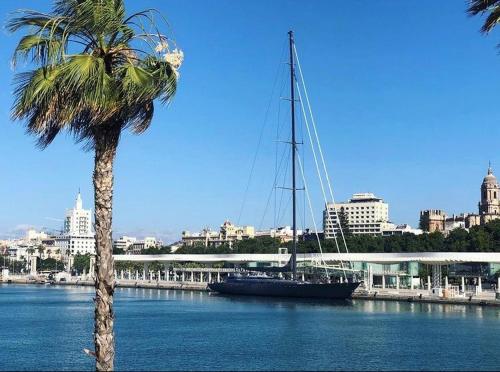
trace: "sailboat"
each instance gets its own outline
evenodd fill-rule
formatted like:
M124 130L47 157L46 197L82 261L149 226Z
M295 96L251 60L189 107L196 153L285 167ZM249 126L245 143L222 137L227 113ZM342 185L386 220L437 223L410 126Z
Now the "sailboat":
M297 274L297 223L296 218L297 212L296 193L297 189L296 180L296 167L297 149L295 117L295 79L294 38L293 31L288 31L289 47L291 122L291 143L292 149L291 153L292 181L292 222L293 236L291 257L287 264L281 267L255 268L251 270L264 273L251 273L247 275L229 275L224 281L209 283L208 288L212 291L222 294L302 298L345 299L350 298L360 283L353 278L350 282L346 277L346 281L332 282L328 279L322 281L312 282L298 279ZM271 276L266 273L291 273L291 279L280 276Z

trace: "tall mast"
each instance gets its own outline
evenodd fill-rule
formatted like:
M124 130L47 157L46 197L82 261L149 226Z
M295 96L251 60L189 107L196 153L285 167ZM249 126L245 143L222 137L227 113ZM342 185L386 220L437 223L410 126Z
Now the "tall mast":
M296 281L297 273L297 262L296 258L297 250L297 237L296 214L296 149L295 126L295 98L294 85L295 81L294 74L294 69L293 46L294 44L293 31L288 31L289 39L290 68L291 110L291 126L292 134L291 145L292 167L292 208L293 214L292 218L293 232L292 257L292 279Z

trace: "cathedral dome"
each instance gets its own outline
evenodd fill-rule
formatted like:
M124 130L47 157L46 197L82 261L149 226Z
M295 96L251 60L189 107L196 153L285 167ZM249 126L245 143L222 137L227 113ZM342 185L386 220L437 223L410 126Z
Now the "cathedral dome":
M484 177L483 182L483 184L495 185L498 183L496 177L493 175L491 167L489 167L488 170L488 174Z

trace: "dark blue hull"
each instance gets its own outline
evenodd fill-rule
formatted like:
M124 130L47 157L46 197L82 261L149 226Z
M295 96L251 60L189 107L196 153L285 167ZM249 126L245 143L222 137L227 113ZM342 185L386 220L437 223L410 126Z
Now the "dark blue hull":
M222 294L239 295L265 296L280 297L303 298L343 299L347 299L351 297L354 291L359 285L359 283L312 283L288 280L270 279L245 279L234 279L223 282L213 283L208 284L209 289Z

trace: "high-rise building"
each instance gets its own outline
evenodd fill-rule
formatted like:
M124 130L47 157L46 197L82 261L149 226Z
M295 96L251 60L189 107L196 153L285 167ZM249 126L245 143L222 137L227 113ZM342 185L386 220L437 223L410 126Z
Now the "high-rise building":
M328 202L323 214L323 227L325 239L332 238L339 233L339 223L338 215L344 215L350 231L353 234L377 235L381 235L389 222L388 205L380 198L371 193L356 193L346 202L333 204Z
M92 223L91 210L87 210L83 209L83 204L80 192L78 193L76 198L75 207L67 211L64 222L64 235L81 236L93 236L91 224Z
M83 255L88 253L94 255L95 253L95 235L92 229L92 212L83 208L83 204L81 194L78 193L74 207L66 212L64 223L63 234L59 236L55 237L55 244L61 251L62 255L74 255L79 253Z

